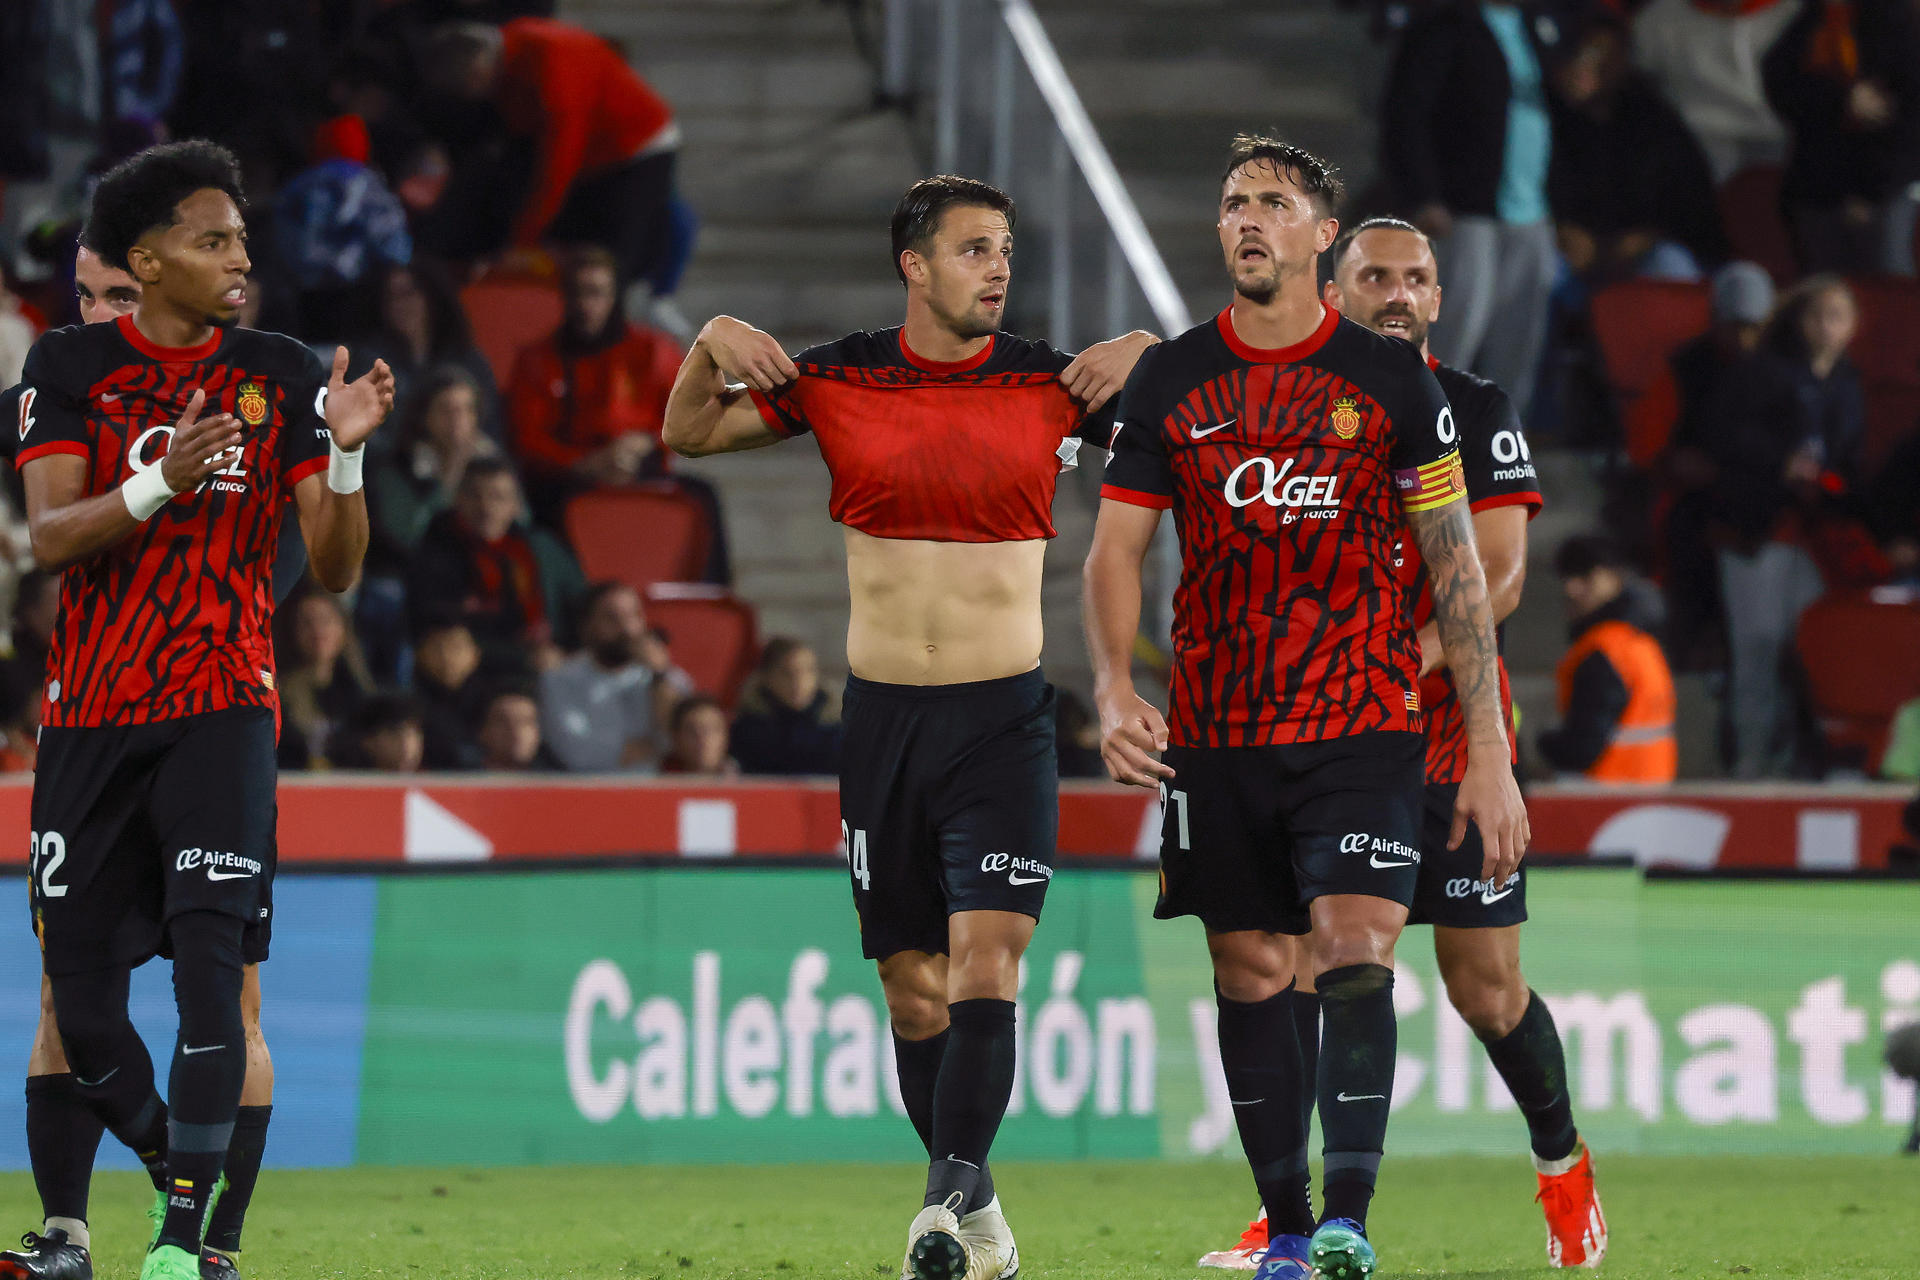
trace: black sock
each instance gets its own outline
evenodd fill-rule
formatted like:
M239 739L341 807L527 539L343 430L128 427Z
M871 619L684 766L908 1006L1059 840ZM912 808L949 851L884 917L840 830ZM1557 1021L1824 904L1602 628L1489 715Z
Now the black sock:
M243 1225L262 1162L272 1110L271 1105L255 1106L242 1105L238 1110L224 1168L229 1186L222 1196L208 1225L205 1246L227 1254L240 1250Z
M69 1218L84 1222L88 1216L90 1177L104 1127L79 1095L70 1072L28 1077L26 1084L26 1133L30 1162L45 1218Z
M935 1088L950 1033L945 1029L935 1036L921 1041L905 1040L896 1031L893 1035L901 1095L909 1119L931 1157L932 1147L932 1122ZM990 1168L983 1163L975 1190L961 1210L961 1216L985 1207L995 1196Z
M1530 990L1528 1006L1516 1027L1504 1037L1481 1040L1491 1061L1519 1105L1529 1127L1532 1150L1543 1161L1563 1160L1575 1150L1577 1138L1568 1088L1563 1046L1549 1008Z
M174 989L181 1022L170 1080L169 1153L167 1175L167 1207L158 1242L197 1254L203 1242L209 1204L233 1138L246 1064L245 1028L241 1010L243 923L236 918L205 910L175 916L170 928L174 954Z
M1220 1051L1236 1126L1269 1222L1270 1234L1310 1235L1313 1229L1306 1136L1300 1125L1299 1095L1304 1092L1299 1047L1291 1015L1295 992L1292 986L1263 1001L1237 1002L1216 991Z
M1304 1143L1310 1136L1315 1108L1321 1033L1320 1025L1321 1005L1318 993L1295 990L1291 1002L1292 1017L1300 1054L1302 1087L1300 1091L1302 1118L1301 1132Z
M1318 1078L1318 1103L1324 1139L1324 1218L1348 1218L1364 1226L1384 1146L1394 1072L1398 1035L1392 1001L1393 971L1385 966L1364 964L1331 969L1318 978L1324 1027Z
M95 1117L142 1161L156 1190L165 1186L168 1110L156 1092L152 1061L128 1014L131 969L119 968L50 977L58 1030L69 1063L75 1091Z
M994 1137L1010 1101L1015 1065L1015 1005L1011 1000L973 999L951 1003L949 1037L934 1093L931 1158L924 1205L940 1204L959 1192L963 1213L974 1203Z

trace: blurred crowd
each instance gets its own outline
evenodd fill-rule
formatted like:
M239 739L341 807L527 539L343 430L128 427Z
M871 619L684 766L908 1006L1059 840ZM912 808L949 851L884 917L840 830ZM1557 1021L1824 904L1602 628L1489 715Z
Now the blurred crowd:
M1410 218L1436 238L1445 302L1431 342L1438 358L1499 381L1518 403L1535 444L1571 445L1605 461L1604 546L1583 538L1573 558L1618 566L1630 589L1609 608L1659 638L1673 670L1707 673L1722 696L1721 763L1736 777L1809 776L1870 765L1877 751L1834 747L1814 714L1835 657L1804 635L1814 603L1855 592L1908 600L1920 586L1920 283L1914 279L1920 193L1920 0L1598 0L1528 3L1428 1L1375 5L1379 33L1395 42L1381 116L1383 185L1362 202Z

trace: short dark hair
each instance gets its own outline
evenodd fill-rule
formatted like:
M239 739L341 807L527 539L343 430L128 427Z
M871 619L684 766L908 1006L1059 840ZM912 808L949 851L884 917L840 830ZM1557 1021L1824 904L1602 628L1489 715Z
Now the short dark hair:
M777 635L768 639L763 646L756 669L762 673L771 672L793 654L809 648L804 642L797 638L785 635Z
M209 140L193 139L148 148L108 170L95 189L80 240L111 266L130 271L129 251L150 231L175 224L178 205L198 190L219 189L244 209L245 204L239 162L231 151Z
M1378 216L1366 219L1355 226L1342 232L1336 241L1329 256L1331 264L1330 275L1337 275L1347 253L1356 239L1364 233L1373 230L1390 230L1408 232L1419 235L1426 240L1431 248L1431 238L1412 223L1396 217Z
M1584 577L1599 569L1624 570L1629 566L1623 550L1613 539L1603 534L1583 534L1570 537L1560 545L1554 556L1554 568L1557 576L1563 579Z
M354 714L351 721L355 735L362 738L411 724L424 725L424 712L421 702L414 695L398 692L378 693L367 700Z
M901 254L908 249L925 253L947 209L958 206L991 208L1005 216L1010 232L1016 223L1016 209L1014 200L1001 190L983 181L956 175L938 175L917 181L904 193L891 218L891 242L894 268L901 283L906 284L906 277L900 265Z
M1270 135L1240 132L1231 140L1228 161L1219 181L1222 188L1237 170L1251 163L1265 162L1280 172L1290 175L1315 203L1322 217L1331 217L1345 195L1345 188L1332 165L1305 149Z
M504 457L496 455L484 455L469 461L461 477L460 488L464 490L472 483L504 475L518 482L518 476L511 462Z
M669 716L669 735L677 735L687 720L694 712L709 707L719 710L726 716L726 709L717 698L705 693L694 693L681 698L673 707Z
M577 625L582 630L601 603L609 596L620 591L632 591L641 596L644 607L644 597L631 583L618 579L602 579L589 584L578 600Z

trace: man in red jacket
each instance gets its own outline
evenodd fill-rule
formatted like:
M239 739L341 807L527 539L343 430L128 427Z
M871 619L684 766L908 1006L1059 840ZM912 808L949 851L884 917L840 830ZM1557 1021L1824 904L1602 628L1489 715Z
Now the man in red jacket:
M681 135L670 106L601 38L583 29L550 19L521 17L499 27L462 23L439 28L429 43L423 71L430 90L469 102L492 102L513 135L532 141L533 155L530 189L512 224L508 243L517 249L546 243L608 245L618 259L623 283L648 277L664 248L674 163Z

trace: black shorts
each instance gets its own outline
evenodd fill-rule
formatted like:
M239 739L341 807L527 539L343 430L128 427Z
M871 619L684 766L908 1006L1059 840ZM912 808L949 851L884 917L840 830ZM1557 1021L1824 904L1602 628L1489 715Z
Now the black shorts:
M1424 778L1424 738L1410 732L1373 732L1319 742L1236 748L1168 747L1163 759L1176 775L1162 786L1161 892L1154 914L1160 919L1197 915L1210 932L1261 931L1299 935L1309 932L1308 903L1327 894L1379 896L1404 905L1412 903L1419 860L1419 807Z
M1517 871L1506 883L1496 886L1480 878L1485 849L1477 825L1470 823L1459 849L1450 851L1446 847L1451 830L1452 814L1459 787L1455 784L1429 784L1425 788L1421 866L1409 924L1428 924L1460 928L1487 928L1517 925L1527 920L1524 870Z
M30 901L47 973L58 975L142 962L163 952L167 922L184 911L212 910L246 921L245 960L253 964L266 957L271 927L271 888L275 867L275 727L271 709L237 708L145 725L89 728L45 727L41 735L32 802Z
M967 910L1013 911L1040 918L1058 839L1058 785L1054 692L1039 669L1004 679L939 686L900 686L849 677L844 698L845 734L840 788L842 823L865 957L878 960L908 949L943 955L948 949L947 916Z

